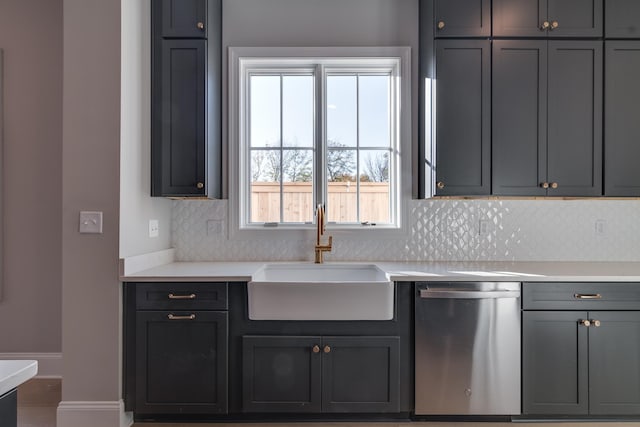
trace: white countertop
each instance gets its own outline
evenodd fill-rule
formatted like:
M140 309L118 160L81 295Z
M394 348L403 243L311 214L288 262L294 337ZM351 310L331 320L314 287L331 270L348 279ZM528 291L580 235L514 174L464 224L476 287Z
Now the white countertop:
M354 262L354 264L375 264L387 273L392 281L521 281L544 282L566 281L573 282L585 281L594 282L640 282L640 263L636 262ZM274 262L171 262L165 264L135 272L121 275L121 280L130 282L143 281L230 281L249 282L256 270L265 264L270 264Z
M34 360L0 360L0 396L1 396L8 392L35 376L38 370L38 362Z

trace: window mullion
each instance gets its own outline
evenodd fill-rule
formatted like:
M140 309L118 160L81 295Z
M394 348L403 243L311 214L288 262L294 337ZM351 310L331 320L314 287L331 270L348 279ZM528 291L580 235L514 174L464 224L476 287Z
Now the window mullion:
M284 155L283 126L283 112L284 108L283 103L283 88L284 80L282 72L280 75L280 94L279 92L280 100L280 117L280 136L279 134L280 145L279 149L280 153L280 175L279 173L280 181L280 223L284 223Z
M356 74L356 169L355 173L356 183L356 222L361 224L360 205L360 173L359 175L360 167L360 89L359 74Z
M326 142L326 99L325 76L325 67L321 64L317 64L315 72L315 85L316 93L315 112L314 116L316 133L315 134L315 151L316 155L315 168L315 206L322 204L326 207L327 203L326 160L327 151Z

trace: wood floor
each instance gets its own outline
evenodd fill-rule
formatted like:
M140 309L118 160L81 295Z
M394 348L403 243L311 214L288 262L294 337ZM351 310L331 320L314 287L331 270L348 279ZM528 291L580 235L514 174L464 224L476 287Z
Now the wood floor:
M597 422L579 423L512 423L434 422L358 422L302 423L293 422L289 423L154 423L135 423L133 427L633 427L640 426L640 423L601 423ZM56 427L56 410L61 397L61 387L60 380L34 379L19 387L18 392L18 427Z

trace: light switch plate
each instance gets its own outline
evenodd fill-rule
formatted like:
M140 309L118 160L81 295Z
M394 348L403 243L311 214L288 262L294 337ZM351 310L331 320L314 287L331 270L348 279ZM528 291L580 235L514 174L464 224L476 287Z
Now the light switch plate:
M79 217L79 233L96 233L101 234L103 231L103 212L99 211L81 211Z

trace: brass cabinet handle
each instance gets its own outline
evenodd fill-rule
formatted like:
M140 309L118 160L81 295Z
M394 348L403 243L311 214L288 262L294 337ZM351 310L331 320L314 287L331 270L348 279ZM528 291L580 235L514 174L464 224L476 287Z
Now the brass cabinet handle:
M551 22L550 29L551 30L557 29L559 26L559 25L558 21L555 21L555 20Z
M588 327L592 324L591 323L589 320L585 319L580 319L578 323L581 325Z
M441 20L442 21L438 21L437 26L438 29L440 30L444 29L445 26L445 22Z
M168 293L168 298L174 300L196 299L196 294L182 295L176 295L172 293L170 293L169 295Z
M331 347L327 345L326 345L323 350L325 354L326 353L330 353L331 351Z
M549 188L549 184L548 182L544 182L539 185L544 189L548 189Z
M579 299L600 299L602 298L601 294L580 294L576 293L575 295L574 293L574 298Z
M440 189L444 189L445 185L444 182L440 181L439 180L436 184L437 188Z
M168 316L167 316L169 320L193 320L197 317L195 316L197 315L193 314L182 316L177 316L172 314L168 314Z
M559 185L558 184L557 182L554 182L550 184L550 187L553 189L557 189Z
M202 189L204 188L204 184L202 182L198 182L196 185L196 186L198 189Z
M313 353L319 353L320 351L320 347L318 345L314 345L312 349Z
M196 25L199 30L203 30L204 28L204 23L202 22L198 22Z
M598 320L591 320L591 322L595 327L599 327L601 326L601 322Z
M546 30L550 27L550 23L547 21L545 21L541 24L540 29L541 31L545 31Z

